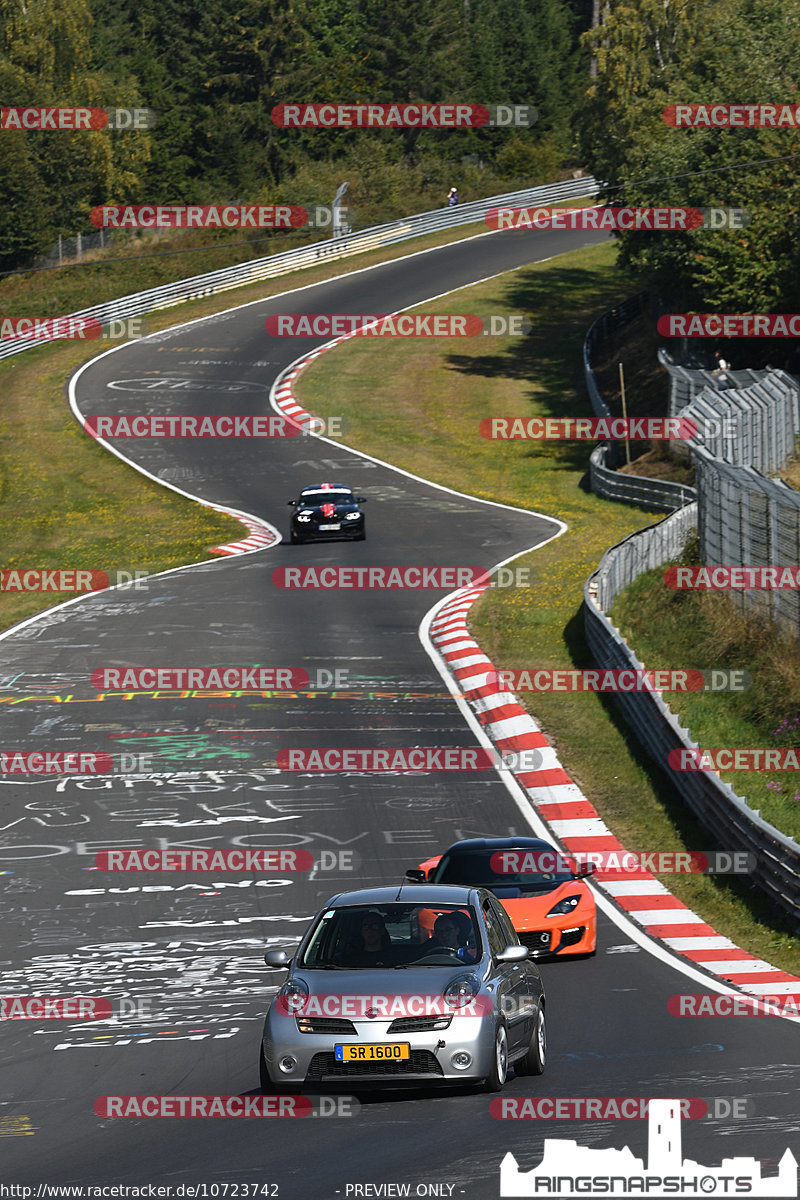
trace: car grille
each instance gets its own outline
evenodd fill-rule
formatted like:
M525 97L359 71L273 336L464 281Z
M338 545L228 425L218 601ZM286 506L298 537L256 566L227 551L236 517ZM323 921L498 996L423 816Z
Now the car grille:
M452 1016L443 1014L439 1016L431 1016L399 1018L393 1021L389 1028L388 1033L395 1033L428 1032L447 1028L452 1020ZM448 1025L442 1024L445 1019Z
M333 1052L323 1052L314 1055L309 1066L306 1078L307 1082L333 1078L346 1079L350 1077L395 1077L425 1075L442 1077L443 1073L442 1067L432 1052L425 1050L412 1050L410 1058L406 1060L388 1060L369 1062L337 1062Z
M585 927L576 927L576 928L568 930L562 932L561 938L560 947L575 945L581 940L585 932Z
M527 931L518 933L520 942L534 952L549 952L551 947L552 939L551 931Z
M300 1032L318 1034L335 1034L356 1035L354 1023L348 1019L336 1018L313 1017L315 1018L302 1018L304 1027L300 1028Z

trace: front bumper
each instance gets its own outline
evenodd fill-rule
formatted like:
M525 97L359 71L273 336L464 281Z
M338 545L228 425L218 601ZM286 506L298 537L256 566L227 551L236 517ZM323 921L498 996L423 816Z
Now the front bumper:
M522 944L528 946L533 959L587 954L596 951L597 914L571 913L561 917L541 923L534 929L516 931Z
M409 1084L455 1083L485 1079L491 1073L494 1051L495 1020L493 1015L465 1017L455 1015L445 1030L389 1032L390 1021L373 1020L353 1021L354 1033L300 1033L295 1018L269 1012L265 1024L263 1038L263 1050L269 1076L274 1084L326 1084L345 1083L372 1084L382 1087ZM368 1062L336 1062L334 1047L339 1044L404 1042L410 1045L410 1059ZM458 1068L452 1064L452 1055L464 1051L472 1058L468 1068ZM288 1072L278 1064L289 1055L296 1061Z

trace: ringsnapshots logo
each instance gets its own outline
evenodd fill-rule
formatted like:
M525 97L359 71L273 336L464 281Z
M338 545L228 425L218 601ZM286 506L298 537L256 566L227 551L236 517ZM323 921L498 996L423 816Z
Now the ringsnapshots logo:
M664 109L662 115L666 124L678 128L797 128L800 124L800 106L781 104L671 104Z
M467 694L484 689L518 692L576 692L580 693L677 692L710 691L714 692L743 691L752 686L752 676L746 671L713 669L704 671L695 669L672 670L614 669L509 669L488 672L484 677L478 676L471 684Z
M280 104L271 109L271 119L274 125L288 129L329 129L338 128L383 129L407 128L426 129L495 128L511 127L531 128L538 119L537 109L527 104L495 104L353 103L309 103L305 104Z
M75 132L108 130L117 131L128 130L132 131L153 129L156 123L156 113L149 108L135 108L59 107L42 106L38 107L0 107L0 131L42 132L55 131Z
M665 314L657 320L657 330L660 335L669 338L685 337L698 338L793 338L800 337L800 314Z
M272 314L266 318L265 327L267 334L273 337L305 338L310 337L432 337L521 336L530 332L533 326L529 318L523 314L377 314L330 314L305 313L301 314Z
M679 1098L659 1099L651 1098L648 1111L648 1161L634 1156L628 1146L618 1149L579 1145L575 1140L545 1139L540 1165L526 1171L521 1170L512 1152L506 1153L500 1166L500 1197L535 1197L541 1200L601 1194L614 1197L634 1195L654 1198L741 1195L770 1198L797 1196L797 1162L788 1148L780 1160L777 1175L764 1178L760 1161L752 1157L724 1158L719 1167L707 1167L692 1159L683 1159L681 1125L683 1100Z
M264 229L287 230L299 229L309 223L309 211L303 207L290 205L227 204L202 206L189 204L169 205L144 204L140 205L98 205L90 211L90 220L99 229Z
M71 568L56 569L30 568L0 568L0 592L11 593L49 592L56 593L91 593L114 587L120 589L147 590L146 580L149 573L144 570L126 571L120 570L108 572L103 570Z

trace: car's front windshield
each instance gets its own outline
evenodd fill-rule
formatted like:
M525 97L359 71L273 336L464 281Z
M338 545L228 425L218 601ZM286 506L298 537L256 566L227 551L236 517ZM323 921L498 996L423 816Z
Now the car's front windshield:
M345 906L326 910L321 916L302 955L301 966L314 969L395 969L451 966L460 962L473 963L482 956L482 944L475 914L469 906L399 903Z
M502 897L503 889L525 893L548 892L560 884L574 879L573 871L566 869L543 870L542 867L564 868L563 860L554 848L547 847L542 849L492 850L445 854L436 868L430 882L438 884L454 884L476 887L486 887ZM508 870L496 870L498 866L508 867Z
M303 494L300 498L300 507L320 507L325 504L348 505L355 503L353 492L346 490L331 490Z

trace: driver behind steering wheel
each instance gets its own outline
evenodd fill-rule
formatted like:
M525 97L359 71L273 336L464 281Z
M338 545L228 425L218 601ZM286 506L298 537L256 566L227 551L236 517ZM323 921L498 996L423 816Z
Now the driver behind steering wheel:
M455 914L443 913L436 918L433 928L433 935L425 946L425 953L433 954L449 950L463 961L472 961L475 957L475 953L464 945L464 939L460 922Z

